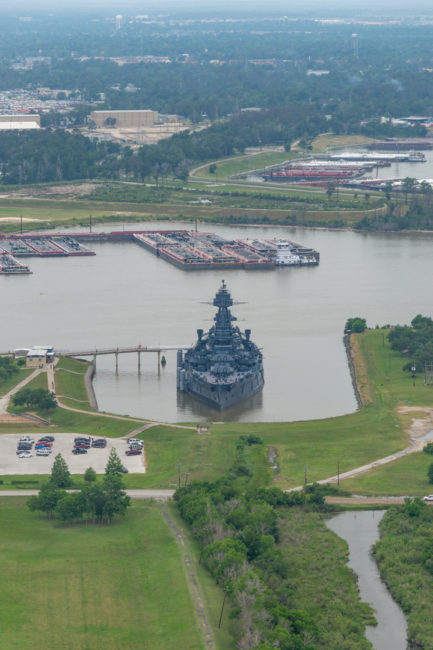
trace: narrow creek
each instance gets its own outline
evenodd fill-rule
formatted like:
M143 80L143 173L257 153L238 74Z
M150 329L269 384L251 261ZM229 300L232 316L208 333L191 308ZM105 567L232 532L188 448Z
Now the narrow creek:
M366 636L376 650L406 650L407 644L406 619L400 607L395 603L380 576L376 563L370 553L370 548L379 538L379 523L386 511L370 511L347 512L337 515L326 522L327 527L346 541L349 547L349 558L348 565L357 575L361 599L369 603L374 610L377 626L366 626Z

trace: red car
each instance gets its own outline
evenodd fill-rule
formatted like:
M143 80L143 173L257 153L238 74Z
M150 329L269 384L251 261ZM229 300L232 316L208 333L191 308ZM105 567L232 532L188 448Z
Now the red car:
M51 448L53 445L53 443L44 441L43 442L39 442L35 444L35 449L42 448Z
M125 454L129 456L132 455L141 455L141 450L137 449L129 449L125 451Z

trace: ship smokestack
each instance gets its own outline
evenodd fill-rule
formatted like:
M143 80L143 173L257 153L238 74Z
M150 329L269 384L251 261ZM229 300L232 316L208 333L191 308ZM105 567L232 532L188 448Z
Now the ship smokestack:
M248 342L250 340L251 330L252 329L245 329L245 337Z
M203 333L203 329L197 329L198 340L200 341L202 338Z

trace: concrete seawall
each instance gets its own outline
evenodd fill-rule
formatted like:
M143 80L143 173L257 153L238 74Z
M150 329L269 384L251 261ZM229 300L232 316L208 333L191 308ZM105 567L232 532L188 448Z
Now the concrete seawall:
M86 389L91 410L98 410L98 406L96 397L95 392L93 386L93 378L95 374L96 370L94 363L90 363L88 367L84 376L84 382Z

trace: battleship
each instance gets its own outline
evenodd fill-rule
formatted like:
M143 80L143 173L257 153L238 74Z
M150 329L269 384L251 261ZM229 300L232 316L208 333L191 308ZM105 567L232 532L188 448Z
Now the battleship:
M177 366L177 387L179 391L188 393L218 410L226 409L250 397L262 389L264 382L262 355L259 349L250 339L251 329L246 329L244 333L232 323L238 319L231 314L230 307L234 304L224 281L212 303L218 310L214 318L215 323L206 334L201 328L197 330L198 339L195 345L184 352L178 349Z

